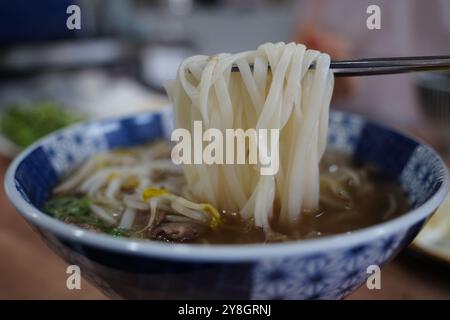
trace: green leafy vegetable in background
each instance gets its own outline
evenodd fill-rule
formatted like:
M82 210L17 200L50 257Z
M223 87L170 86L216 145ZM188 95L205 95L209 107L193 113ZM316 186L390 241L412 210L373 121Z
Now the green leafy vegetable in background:
M47 134L83 119L81 116L72 114L63 107L53 102L41 102L32 106L12 105L7 108L1 115L0 122L0 129L3 134L18 146L25 147Z

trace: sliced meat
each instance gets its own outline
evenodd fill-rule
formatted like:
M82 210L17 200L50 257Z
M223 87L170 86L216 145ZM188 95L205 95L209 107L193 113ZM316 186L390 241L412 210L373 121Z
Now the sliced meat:
M150 177L152 181L157 182L163 181L168 179L177 178L183 178L184 181L184 177L182 173L171 170L163 169L156 169L151 172Z
M83 229L90 230L88 231L102 232L103 230L99 227L93 224L86 223L82 223L78 222L73 219L69 217L67 217L62 220L66 223L75 225Z
M168 223L165 223L156 228L152 232L152 239L166 240L180 242L191 240L195 239L205 232L207 231L207 227L196 223L186 222L172 222Z
M150 177L152 181L157 182L167 179L170 175L170 173L166 170L157 169L152 171Z

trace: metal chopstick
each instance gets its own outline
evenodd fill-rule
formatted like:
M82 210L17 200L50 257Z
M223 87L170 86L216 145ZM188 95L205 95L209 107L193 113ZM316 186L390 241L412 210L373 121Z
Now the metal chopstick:
M364 76L373 75L394 74L412 72L447 70L450 70L450 56L418 56L414 57L399 57L373 58L349 60L342 60L332 61L330 67L336 77L351 76ZM232 66L232 72L238 72L239 70L237 66ZM314 65L310 66L313 70Z

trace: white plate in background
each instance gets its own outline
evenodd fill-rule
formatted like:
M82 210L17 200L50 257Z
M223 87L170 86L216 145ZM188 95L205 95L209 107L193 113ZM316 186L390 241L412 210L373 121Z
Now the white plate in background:
M415 239L411 247L414 250L425 256L427 256L431 258L445 263L450 266L450 193L441 206L427 223L423 229Z

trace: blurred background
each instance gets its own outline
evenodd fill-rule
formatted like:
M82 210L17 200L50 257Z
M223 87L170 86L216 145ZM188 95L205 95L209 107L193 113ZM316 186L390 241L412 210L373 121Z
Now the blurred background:
M308 47L329 53L333 59L392 56L450 55L450 0L423 1L419 0L246 0L44 0L38 1L16 0L0 2L0 171L2 178L10 160L20 150L47 133L78 121L151 110L169 105L163 87L165 80L174 78L179 63L189 55L252 50L264 42L294 41L303 43ZM432 145L446 158L450 152L450 77L446 72L339 79L336 83L332 108L355 112L421 138ZM2 191L0 198L0 298L104 298L100 292L84 283L81 291L68 291L65 286L65 264L50 252L11 208ZM441 238L424 236L408 254L401 256L384 269L387 289L375 293L362 288L352 298L450 298L450 225L448 208L439 215L438 229L447 226ZM381 7L381 30L370 30L366 27L367 7L373 3ZM67 10L73 4L80 8L80 28L70 29L67 24L74 11Z

